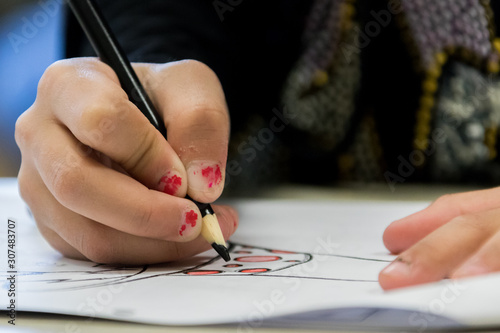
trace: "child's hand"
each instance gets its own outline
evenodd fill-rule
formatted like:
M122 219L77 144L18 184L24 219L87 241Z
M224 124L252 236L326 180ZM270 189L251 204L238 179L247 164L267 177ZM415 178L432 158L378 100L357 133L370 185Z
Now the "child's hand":
M96 59L81 58L57 62L48 68L40 81L36 101L19 119L16 125L16 140L22 152L22 163L19 175L20 193L31 209L41 232L52 246L68 257L85 258L102 263L143 264L169 261L195 254L209 248L209 244L199 235L202 221L200 213L195 204L184 198L187 192L193 199L203 202L211 202L218 198L223 189L229 132L229 118L224 95L217 77L207 66L195 61L183 61L163 65L135 64L134 68L163 119L167 128L168 142L129 100L112 69ZM230 207L215 208L225 238L234 232L237 225L237 214Z
M443 196L427 208L414 214L392 223L386 230L384 234L384 243L390 251L399 255L398 259L380 273L379 281L382 288L389 289L435 281L445 278L456 278L483 274L500 270L500 203L500 188L491 189Z

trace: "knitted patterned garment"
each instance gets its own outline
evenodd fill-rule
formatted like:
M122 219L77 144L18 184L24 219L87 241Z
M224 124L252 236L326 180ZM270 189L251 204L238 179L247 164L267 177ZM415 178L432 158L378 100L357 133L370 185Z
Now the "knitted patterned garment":
M370 0L316 0L309 14L303 37L304 51L289 75L283 89L282 102L288 110L291 125L308 136L310 146L321 147L326 154L335 153L340 175L343 179L371 181L384 179L391 184L405 181L414 168L428 180L500 182L500 169L497 159L497 130L500 120L500 83L497 77L499 70L499 41L495 39L495 29L489 0L386 0L384 10L370 11L371 15L363 19L358 14L359 9L367 5ZM359 95L363 74L361 60L366 44L383 32L389 22L397 27L398 34L413 62L412 71L420 83L420 88L414 90L416 105L409 105L400 112L410 112L413 118L412 141L400 156L387 156L380 140L380 126L370 109L360 105Z

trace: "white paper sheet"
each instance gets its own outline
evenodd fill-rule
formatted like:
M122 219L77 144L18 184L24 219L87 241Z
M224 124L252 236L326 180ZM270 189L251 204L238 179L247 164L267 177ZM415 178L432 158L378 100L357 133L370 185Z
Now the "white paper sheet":
M0 307L5 310L10 299L8 295L10 270L7 264L7 222L9 218L16 222L16 310L65 314L158 324L183 325L232 324L245 333L258 326L348 327L369 326L421 329L441 327L480 326L500 326L500 274L457 281L447 281L390 292L382 292L377 281L378 272L395 257L388 254L381 241L383 230L391 221L423 208L428 203L374 202L351 202L247 201L235 203L241 218L240 228L230 241L232 262L226 263L211 250L186 261L161 265L127 268L102 265L63 258L42 239L18 194L15 181L0 181L0 247L5 254L0 259L1 277L4 282L0 291Z

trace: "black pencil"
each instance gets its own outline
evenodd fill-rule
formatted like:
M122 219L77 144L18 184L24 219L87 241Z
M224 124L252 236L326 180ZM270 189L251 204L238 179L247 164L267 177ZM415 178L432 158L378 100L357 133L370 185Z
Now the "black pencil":
M166 138L166 129L163 122L133 69L125 54L122 50L94 0L68 0L71 9L83 29L94 49L101 61L107 64L114 70L118 77L122 88L127 94L129 98L147 118L162 134ZM187 198L195 203L200 210L203 222L201 234L207 240L222 258L227 262L231 259L218 222L214 212L210 204L200 203L188 197Z

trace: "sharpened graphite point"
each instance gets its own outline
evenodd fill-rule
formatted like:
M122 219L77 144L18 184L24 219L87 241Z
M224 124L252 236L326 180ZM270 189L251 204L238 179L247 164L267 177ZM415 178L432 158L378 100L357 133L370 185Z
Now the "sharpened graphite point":
M214 243L212 243L212 246L215 250L226 262L231 260L228 250L225 246Z

